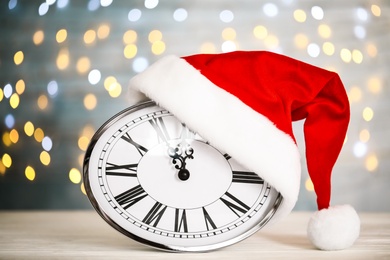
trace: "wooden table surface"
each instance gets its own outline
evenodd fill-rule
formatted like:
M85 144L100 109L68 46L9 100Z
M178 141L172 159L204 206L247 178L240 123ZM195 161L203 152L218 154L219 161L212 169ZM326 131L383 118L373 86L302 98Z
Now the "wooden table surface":
M285 219L267 228L261 230L249 238L235 245L215 251L206 253L169 253L155 250L133 241L110 227L93 211L0 211L0 259L142 259L232 259L236 260L253 259L349 259L390 259L390 214L359 213L362 223L360 237L353 247L340 251L322 251L314 249L306 237L306 224L311 214L306 212L293 212Z

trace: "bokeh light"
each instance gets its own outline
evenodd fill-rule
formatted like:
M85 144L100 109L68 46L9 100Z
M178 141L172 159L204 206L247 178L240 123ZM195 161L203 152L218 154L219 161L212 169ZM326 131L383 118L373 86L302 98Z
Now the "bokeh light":
M56 36L56 40L59 44L60 43L64 42L67 38L67 30L65 29L61 29L57 32Z
M91 94L87 94L84 98L84 105L87 110L91 110L95 109L95 108L97 104L97 99L95 95L90 93Z
M39 30L35 32L33 36L33 41L35 45L39 45L43 43L44 39L44 32L41 30Z
M295 9L293 16L294 14L294 18L297 22L302 23L306 21L306 14L304 10L298 9L296 11Z
M51 161L51 157L49 153L47 151L43 151L41 152L39 157L42 164L46 166L48 166L49 165Z
M75 168L72 168L69 172L69 178L71 182L75 184L79 184L81 181L81 174L79 170Z
M14 58L14 62L16 65L20 65L23 61L24 59L24 55L23 51L19 51L15 53Z
M28 180L33 181L35 179L36 175L34 168L30 166L27 166L25 169L25 175Z

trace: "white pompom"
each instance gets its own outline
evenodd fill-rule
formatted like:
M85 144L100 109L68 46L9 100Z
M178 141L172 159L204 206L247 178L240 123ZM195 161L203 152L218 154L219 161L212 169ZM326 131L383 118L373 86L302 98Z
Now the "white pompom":
M309 222L307 231L309 240L318 248L322 250L341 250L350 247L355 242L359 235L360 231L360 220L354 208L349 205L343 205L331 207L318 211L312 216Z

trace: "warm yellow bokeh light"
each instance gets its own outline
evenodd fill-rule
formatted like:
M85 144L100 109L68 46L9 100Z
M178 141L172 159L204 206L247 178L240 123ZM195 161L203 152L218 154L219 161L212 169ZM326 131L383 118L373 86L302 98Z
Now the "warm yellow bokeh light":
M264 40L268 35L268 31L266 27L259 25L257 26L253 29L253 33L256 38L259 39Z
M223 39L226 40L235 40L236 36L236 31L232 28L226 28L222 31L222 35L221 33Z
M294 14L294 19L298 22L302 23L306 21L306 15L305 11L301 10L302 9L297 9L296 11L295 9L293 16Z
M349 100L351 102L359 102L361 100L362 96L362 92L360 88L356 86L352 86L348 94Z
M1 175L5 174L6 170L6 168L3 164L1 159L0 161L0 175Z
M89 45L94 43L96 39L96 32L93 30L87 30L84 35L83 39L85 44Z
M85 136L81 136L78 140L78 146L82 151L86 151L86 150L88 147L90 140L89 138Z
M50 163L51 159L50 154L46 151L42 151L40 154L40 160L43 165L48 166Z
M69 172L69 178L71 182L75 184L79 184L81 181L81 174L79 170L75 168L72 168Z
M39 45L42 44L43 40L44 42L44 32L41 30L39 30L35 32L33 36L33 41L35 45Z
M359 64L362 63L363 59L363 53L362 55L361 51L354 49L352 52L352 59L355 63Z
M25 169L25 175L28 180L33 181L35 178L36 174L34 168L30 166L27 166Z
M130 59L136 56L137 52L137 46L134 44L127 44L124 49L124 56L128 59Z
M335 51L335 47L333 43L329 42L325 42L322 47L324 53L329 56L333 55Z
M15 109L19 106L20 100L19 95L17 93L13 93L10 98L9 103L10 101L10 106L14 109Z
M323 38L327 39L331 36L332 32L330 27L329 26L325 24L321 24L320 26L319 24L318 31L319 35Z
M152 53L156 55L160 55L160 54L164 53L166 46L165 48L165 43L162 41L157 41L153 42L152 46L151 50L152 48Z
M161 41L162 39L162 35L161 31L157 30L154 30L149 33L148 39L150 43L153 43L157 41Z
M104 81L104 86L107 91L109 91L111 87L111 85L117 82L116 78L112 76L108 76Z
M359 140L364 143L368 142L370 138L370 132L366 129L364 129L360 131L359 136Z
M24 93L25 89L25 84L24 80L20 79L21 80L18 80L15 86L16 92L20 95Z
M382 89L382 83L380 79L376 77L373 77L368 80L368 89L371 93L376 94L377 94L381 93Z
M91 93L89 94L87 94L84 98L84 102L83 100L84 105L87 110L91 110L95 109L95 108L97 104L97 99L95 95Z
M295 34L294 41L295 45L300 49L306 49L308 44L309 44L309 40L307 36L304 34L300 33L296 35Z
M4 97L4 94L2 89L0 87L0 103Z
M37 103L38 107L42 110L46 109L48 105L48 99L46 95L40 95L38 98Z
M24 58L24 53L21 51L19 51L15 53L14 58L14 62L16 65L20 65L23 62Z
M340 56L343 61L347 63L349 63L352 59L352 55L351 51L345 48L343 48L340 52Z
M44 137L44 133L42 129L40 128L36 128L34 132L34 139L38 142L42 142L42 141Z
M310 178L308 178L305 182L305 187L307 191L314 191L314 186Z
M66 48L60 50L57 57L56 64L58 68L58 69L63 70L67 68L69 64L70 60L69 57L69 53L68 49L64 49Z
M6 168L10 168L12 165L12 159L10 155L6 153L4 155L3 153L2 159L2 163Z
M94 134L95 132L95 128L91 125L87 125L89 124L85 125L82 131L82 133L83 135L89 137L87 138L91 138Z
M378 18L381 14L381 8L377 5L373 4L371 7L371 11L375 17L376 15Z
M133 30L129 30L125 32L123 36L123 43L127 45L128 44L132 44L136 42L137 38L137 32Z
M78 73L83 74L90 70L90 66L91 64L89 58L84 56L84 57L79 58L76 65L76 70L77 68Z
M8 147L9 146L13 143L12 142L10 138L10 133L8 132L4 132L2 136L2 140L4 145Z
M83 181L80 186L81 191L85 196L86 194L86 192L85 187Z
M60 29L56 34L56 40L59 44L60 43L64 42L67 38L67 30L65 29Z
M24 128L25 134L28 136L32 136L34 134L34 130L35 130L34 126L32 122L29 121L25 123Z
M379 163L378 160L377 156L374 154L372 154L368 156L365 161L365 166L368 171L372 172L376 170L378 166Z
M108 37L110 33L110 26L106 24L102 24L101 27L100 25L97 31L97 37L100 39L104 39Z
M200 48L200 53L209 54L217 53L216 52L216 48L214 44L215 43L210 42L206 42L202 44Z
M12 129L10 132L10 139L12 143L17 143L19 140L19 134L17 130L16 129Z
M364 120L368 122L371 121L374 115L374 112L372 108L368 107L364 108L362 115Z
M269 35L265 38L264 42L265 46L269 49L273 49L278 47L279 43L279 39L274 35Z
M367 50L368 55L373 58L377 56L378 50L377 52L377 48L375 44L369 43L371 44L368 44L366 48Z
M122 91L122 86L117 82L116 82L112 84L109 90L109 95L114 98L119 97Z

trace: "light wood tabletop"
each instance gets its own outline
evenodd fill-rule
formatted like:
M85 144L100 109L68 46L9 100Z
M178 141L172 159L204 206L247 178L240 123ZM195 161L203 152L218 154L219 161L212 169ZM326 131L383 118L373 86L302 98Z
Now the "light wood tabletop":
M155 250L140 244L121 234L109 226L93 211L0 211L0 259L142 259L254 259L376 259L390 259L390 213L360 213L362 224L360 237L351 248L340 251L324 251L316 250L310 243L306 237L306 225L311 213L303 212L292 212L288 217L273 225L261 230L249 238L235 245L215 251L204 253L169 253Z

